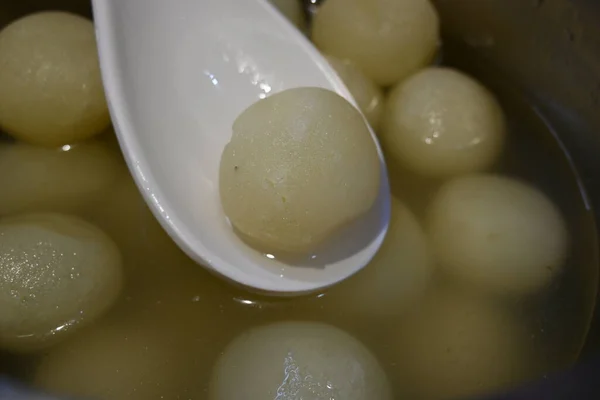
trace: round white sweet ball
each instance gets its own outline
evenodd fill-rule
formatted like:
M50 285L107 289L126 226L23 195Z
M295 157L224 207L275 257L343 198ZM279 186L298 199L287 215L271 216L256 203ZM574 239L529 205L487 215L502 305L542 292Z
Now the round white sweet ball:
M33 214L1 219L0 224L0 329L0 346L13 351L32 351L48 347L62 340L99 317L114 303L121 289L122 277L121 257L118 249L111 239L96 227L78 218L57 214Z
M209 390L209 398L213 400L256 399L298 399L313 400L335 398L350 400L392 399L390 387L384 372L376 359L360 342L343 331L325 324L304 322L282 322L251 329L241 334L228 345L215 367Z
M404 79L433 60L437 50L439 39L439 19L435 9L429 0L327 0L318 10L314 18L312 36L314 42L324 53L355 62L362 71L378 85L388 86Z
M380 137L387 154L418 174L444 177L464 173L480 171L490 167L500 154L505 140L505 124L503 111L494 96L484 87L473 79L460 72L447 68L432 67L415 74L395 88L389 96Z
M441 267L451 275L474 284L482 290L521 294L533 293L547 286L560 271L567 252L568 236L565 222L556 206L539 190L527 184L511 178L487 174L472 174L454 179L444 184L430 206L428 218L430 237Z
M388 317L399 314L407 310L418 299L423 295L430 283L433 271L433 262L425 234L420 224L410 210L403 203L392 197L392 212L387 236L379 251L371 262L360 272L350 279L335 286L325 295L324 303L335 304L351 313L357 313L365 317Z
M529 336L510 313L497 305L478 298L444 288L437 288L421 303L394 329L389 341L394 344L390 347L390 355L397 364L395 371L406 398L445 400L468 398L502 389L514 384L527 375L531 354L527 353Z
M101 132L108 127L110 120L101 79L93 24L89 19L63 12L41 12L26 16L10 24L0 32L0 126L8 133L19 139L38 145L55 146L88 138Z
M0 191L0 215L6 215L27 212L62 212L80 214L87 208L111 191L113 186L120 176L126 175L126 169L117 152L112 150L105 142L93 140L75 145L68 145L57 149L40 147L22 143L0 143L0 187L7 189Z
M332 56L326 56L328 61L343 81L371 126L375 130L379 129L379 124L384 108L385 102L383 92L375 83L362 73L362 72L355 64L348 60L342 60Z
M254 245L266 251L303 252L312 250L331 236L346 224L359 217L371 208L378 195L380 183L380 165L376 145L360 112L346 100L334 92L319 88L294 88L272 95L251 105L234 121L232 138L223 151L220 167L220 195L224 211L234 227Z
M303 8L301 2L298 0L269 0L289 21L302 31L304 31L306 27L306 21Z

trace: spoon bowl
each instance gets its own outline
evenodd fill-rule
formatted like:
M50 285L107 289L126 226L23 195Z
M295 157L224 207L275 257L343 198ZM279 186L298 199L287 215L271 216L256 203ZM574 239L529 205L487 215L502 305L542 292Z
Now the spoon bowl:
M198 263L221 276L261 293L283 295L293 295L316 291L346 279L364 267L377 252L386 234L390 215L390 193L384 159L378 144L382 175L379 197L371 211L312 256L295 262L280 260L269 254L262 254L247 246L234 232L222 210L219 195L219 164L223 149L230 139L233 123L240 113L254 102L286 89L310 86L333 90L357 106L344 84L306 37L265 0L92 0L103 81L115 131L132 175L155 216L181 249Z

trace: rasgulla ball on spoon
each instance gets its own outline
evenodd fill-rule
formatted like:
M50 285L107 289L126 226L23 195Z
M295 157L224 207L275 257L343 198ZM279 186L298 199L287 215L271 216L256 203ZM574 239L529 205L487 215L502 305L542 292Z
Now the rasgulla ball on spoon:
M431 256L426 236L419 222L410 210L401 202L392 197L392 211L387 236L379 251L371 262L355 276L335 286L325 294L324 302L338 305L346 309L348 313L356 313L366 317L390 317L403 312L411 306L426 290L430 283L433 271L433 260Z
M355 100L371 126L374 130L378 129L381 116L382 116L384 107L384 98L383 91L371 80L366 76L360 70L355 64L348 60L342 60L332 56L326 56L329 63L334 69L343 81Z
M115 301L122 285L122 264L120 252L111 239L96 227L78 218L57 214L32 214L0 219L0 311L0 346L13 351L33 351L49 347L69 336L82 327L91 323L104 313Z
M347 400L392 400L390 385L381 366L371 353L356 339L337 328L322 323L300 322L280 322L251 329L241 334L226 347L214 370L209 389L209 399L216 400L261 399L302 400L342 399Z
M474 285L483 291L523 294L533 293L547 286L560 271L567 253L568 236L565 222L558 208L539 190L523 182L506 177L484 174L474 174L456 178L448 182L442 187L430 206L428 218L430 237L441 267L451 275Z
M41 12L26 16L10 24L0 32L0 125L6 132L19 139L38 145L55 146L86 139L103 131L108 127L110 120L101 79L93 22L80 16L63 12Z
M429 0L327 0L319 8L314 18L312 38L319 49L327 54L353 61L370 78L378 85L388 86L404 79L433 60L437 50L439 39L439 22L437 12Z
M478 82L466 75L453 69L433 67L424 70L414 75L394 88L388 98L382 129L380 133L382 144L388 155L418 174L441 177L483 170L491 166L501 152L505 139L505 124L503 111L494 96Z
M233 226L253 245L263 250L300 253L310 251L335 234L347 224L360 217L372 207L379 193L380 179L380 162L376 145L361 113L346 100L332 91L311 87L290 89L272 95L251 105L234 121L232 138L223 151L220 166L220 193L223 209Z

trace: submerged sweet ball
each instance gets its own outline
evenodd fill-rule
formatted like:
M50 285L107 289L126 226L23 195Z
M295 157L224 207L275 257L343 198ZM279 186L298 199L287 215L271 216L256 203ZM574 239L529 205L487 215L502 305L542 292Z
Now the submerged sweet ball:
M312 38L319 49L327 54L355 62L366 75L379 85L388 86L400 81L432 61L437 50L439 39L439 19L435 9L429 0L327 0L318 10L314 18Z
M302 252L309 251L327 239L338 230L370 209L376 200L380 184L380 166L376 145L360 112L336 93L321 88L298 88L284 91L257 102L244 111L234 122L232 139L223 152L220 167L220 192L223 209L233 226L256 247L269 251Z
M484 170L496 160L502 150L505 139L505 124L503 111L494 96L482 85L470 77L453 69L433 67L417 73L393 89L388 99L380 136L383 145L388 155L418 174L441 177Z
M326 56L328 62L341 78L345 84L373 129L377 131L383 111L385 102L383 91L356 66L355 64L348 60L342 60L332 56Z
M216 400L259 399L306 400L336 399L353 400L392 400L391 389L383 369L371 353L357 340L340 329L321 323L299 322L280 322L251 329L241 334L226 347L214 369L209 389L209 399Z
M39 388L54 395L117 400L156 400L168 398L176 393L182 383L181 372L177 370L178 365L183 368L186 352L158 327L118 325L113 324L90 329L52 350L41 359L36 370L34 383Z
M92 208L92 204L110 193L117 179L126 173L126 169L119 157L107 144L99 140L91 140L62 148L45 148L21 142L13 143L0 143L0 187L7 190L0 190L0 215L8 215L27 212L65 212L80 215L85 208Z
M404 318L400 324L391 330L389 353L396 364L395 373L403 388L406 398L415 399L448 400L475 398L516 384L528 374L532 354L527 351L531 343L531 335L507 310L485 299L452 290L437 287Z
M86 139L105 130L111 123L102 85L93 24L89 19L63 12L41 12L21 18L0 31L0 126L8 133L17 138L37 145L54 146Z
M36 365L34 384L39 388L60 398L125 400L206 399L205 390L212 365L212 361L220 349L210 345L221 337L223 331L218 328L221 308L214 306L224 301L222 288L212 282L213 277L191 260L172 257L168 261L163 257L161 261L165 268L162 274L157 274L154 266L139 262L141 269L134 272L117 305L107 316L97 323L44 354ZM139 234L143 235L143 226L138 225Z
M69 336L74 332L98 318L112 305L120 291L122 280L122 265L119 250L109 237L94 226L78 218L59 214L33 214L0 219L0 318L0 347L17 352L33 351L49 347Z
M429 233L441 268L445 269L450 275L472 284L481 290L511 294L527 294L534 293L548 285L559 274L567 253L568 237L565 221L556 206L539 190L525 183L506 177L484 174L473 174L457 178L446 183L440 190L429 209Z
M388 233L379 251L371 262L360 272L350 279L335 286L325 294L324 302L338 308L345 307L352 313L356 313L362 317L378 317L387 318L403 313L413 305L423 294L429 286L433 273L433 261L425 233L416 217L404 204L392 197L392 211Z

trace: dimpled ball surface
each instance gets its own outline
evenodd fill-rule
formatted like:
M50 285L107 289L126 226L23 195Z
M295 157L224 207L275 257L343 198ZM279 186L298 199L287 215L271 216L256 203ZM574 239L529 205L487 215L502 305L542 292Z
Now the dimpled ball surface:
M233 135L223 152L220 167L220 192L223 208L233 226L255 246L268 251L303 252L312 250L338 230L370 209L378 195L380 179L380 166L376 145L360 112L347 101L335 93L321 88L298 88L284 91L254 103L239 116L233 126Z

